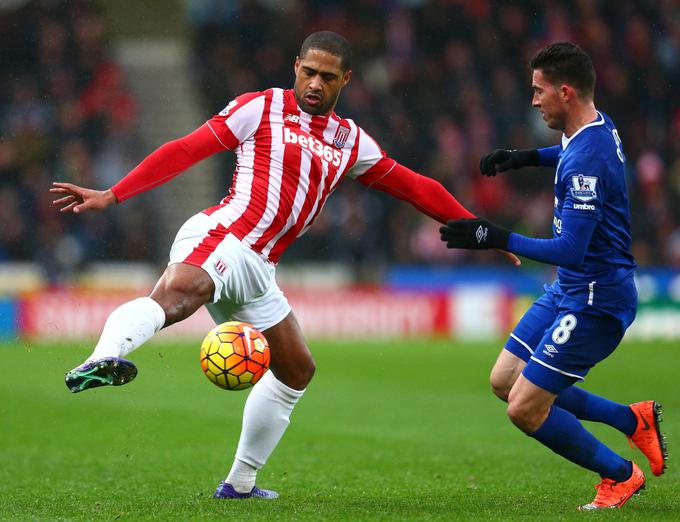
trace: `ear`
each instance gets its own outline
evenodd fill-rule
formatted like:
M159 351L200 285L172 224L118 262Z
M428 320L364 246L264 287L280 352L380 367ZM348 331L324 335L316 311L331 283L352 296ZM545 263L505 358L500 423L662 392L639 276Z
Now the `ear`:
M301 58L298 56L297 55L295 60L294 67L294 72L296 76L298 73L301 61Z
M345 87L350 80L352 73L352 71L351 70L347 70L344 74L342 78L342 83L341 87Z
M578 93L575 88L567 84L563 84L559 87L558 91L562 100L565 102L569 102L573 100L578 97Z

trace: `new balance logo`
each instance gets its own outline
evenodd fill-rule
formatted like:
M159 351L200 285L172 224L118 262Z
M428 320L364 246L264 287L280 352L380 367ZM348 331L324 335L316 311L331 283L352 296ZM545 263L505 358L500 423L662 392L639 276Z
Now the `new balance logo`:
M480 244L486 242L488 232L488 228L481 225L480 225L476 231L475 235L477 240L477 243Z
M292 114L288 114L284 117L284 121L289 121L293 123L299 123L300 121L300 116Z
M232 100L223 110L219 112L220 117L221 116L228 116L232 108L234 108L237 104L237 100Z

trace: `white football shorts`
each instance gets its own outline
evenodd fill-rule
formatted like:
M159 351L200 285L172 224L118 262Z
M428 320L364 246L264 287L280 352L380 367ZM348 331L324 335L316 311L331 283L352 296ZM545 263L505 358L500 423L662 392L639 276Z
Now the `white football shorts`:
M179 230L171 248L169 265L181 262L200 267L209 274L215 285L214 301L205 305L217 325L227 321L244 321L250 323L261 332L281 322L291 312L291 307L275 280L275 265L261 257L234 236L226 232L226 228L207 215L200 212L187 220Z

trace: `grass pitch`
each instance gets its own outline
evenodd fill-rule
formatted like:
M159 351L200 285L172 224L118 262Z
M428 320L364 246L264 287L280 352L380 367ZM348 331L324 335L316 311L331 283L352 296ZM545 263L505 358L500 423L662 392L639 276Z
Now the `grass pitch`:
M587 389L625 403L652 398L664 404L665 420L661 425L669 440L671 457L666 475L654 478L642 456L629 448L625 438L610 428L589 424L593 431L615 450L638 461L648 476L647 489L618 512L578 513L574 507L592 499L596 477L549 452L511 426L505 416L503 404L488 393L487 374L497 354L498 345L426 341L310 343L318 364L317 376L293 414L291 426L267 466L259 473L258 484L280 492L278 501L216 501L210 496L230 467L240 429L242 406L247 392L229 392L218 389L203 376L198 361L198 344L172 345L152 342L131 355L141 372L133 384L70 394L63 383L63 374L90 353L87 345L71 346L17 342L0 344L0 520L415 520L579 520L605 517L628 520L680 519L680 468L674 461L675 443L680 437L680 397L677 384L680 350L679 344L625 344L586 380Z

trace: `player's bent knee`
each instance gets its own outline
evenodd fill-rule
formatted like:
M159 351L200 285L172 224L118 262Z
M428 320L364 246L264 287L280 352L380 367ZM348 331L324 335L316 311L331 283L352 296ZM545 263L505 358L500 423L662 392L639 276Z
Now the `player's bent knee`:
M164 326L168 326L185 319L192 315L205 301L196 295L175 291L171 291L163 294L157 295L152 294L151 297L158 302L165 312L166 321Z
M277 362L272 361L271 368L277 379L286 385L294 389L299 390L305 389L313 377L316 369L316 363L309 352L306 356L294 360L290 360Z
M503 384L495 383L492 378L491 383L491 390L494 395L503 401L507 403L509 395L510 388Z
M508 381L508 379L498 372L492 370L489 379L492 393L505 402L507 402L511 388L513 383Z
M314 359L310 357L303 371L302 377L305 382L305 386L311 381L315 373L316 369L316 363Z
M532 421L531 423L532 416L530 411L522 405L512 402L508 404L506 412L511 422L520 429L526 433L530 433L533 432L532 427Z
M292 368L284 375L287 382L283 381L287 385L295 389L301 390L307 387L307 386L311 381L314 375L316 368L316 364L313 358L311 356L301 364L296 365L296 367Z
M212 281L207 274L202 278L177 277L166 273L161 279L151 293L150 297L156 301L165 311L166 318L165 327L180 321L192 315L198 308L211 300L214 289Z
M506 411L508 417L511 422L516 426L523 431L528 431L525 429L526 423L522 411L509 405Z
M525 433L530 434L534 433L542 424L545 420L546 415L543 411L528 407L528 405L515 402L510 402L506 410L508 417L512 423Z

